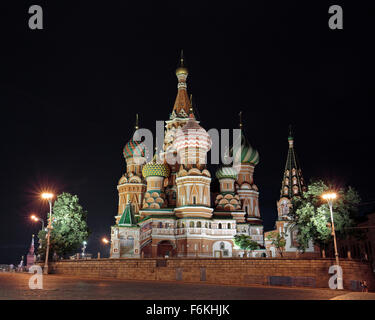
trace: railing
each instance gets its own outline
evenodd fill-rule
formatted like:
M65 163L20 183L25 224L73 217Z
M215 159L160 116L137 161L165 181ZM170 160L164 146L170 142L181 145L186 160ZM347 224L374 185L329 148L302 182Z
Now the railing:
M195 228L189 227L187 228L179 228L175 229L163 228L153 228L152 230L152 234L155 235L181 235L185 234L192 235L235 235L237 230L233 229L217 229L199 228Z
M175 233L174 229L166 228L152 228L152 234L155 235L175 235Z

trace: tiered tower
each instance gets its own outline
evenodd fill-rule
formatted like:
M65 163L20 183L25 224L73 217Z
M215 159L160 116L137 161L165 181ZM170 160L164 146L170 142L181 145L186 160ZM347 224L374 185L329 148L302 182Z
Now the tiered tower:
M142 167L146 160L146 153L147 151L145 145L140 141L134 140L134 132L133 137L124 147L123 154L126 161L126 172L120 179L117 187L119 198L118 214L116 217L116 222L117 224L128 203L131 203L135 215L138 215L140 209L143 201L143 196L146 189L146 185L142 175ZM135 131L139 129L138 115L137 113L136 118Z
M220 216L231 216L239 223L246 223L245 213L242 209L241 201L239 196L235 188L235 183L238 177L238 173L236 169L232 167L228 166L223 166L218 169L216 173L216 177L219 181L220 187L220 191L215 200L215 215Z
M320 251L319 247L314 245L310 239L308 246L302 254L299 250L299 246L297 238L298 230L294 225L290 223L290 210L292 207L292 199L295 197L300 197L307 189L302 175L302 171L298 161L294 147L294 140L290 127L289 131L288 142L289 145L287 158L280 193L280 198L277 202L278 218L275 224L275 230L267 232L265 236L266 237L275 231L285 238L286 242L283 252L283 257L294 257L298 256L311 257L320 257ZM267 239L266 244L266 248L269 253L269 255L275 257L281 255L271 241Z
M168 203L164 192L164 188L165 182L168 182L168 178L170 174L170 170L168 165L159 161L156 152L152 160L152 161L143 166L142 173L147 182L147 190L144 196L143 204L142 209L158 209L167 207Z
M165 191L169 203L172 207L176 205L176 176L179 166L177 162L174 162L177 156L177 151L173 143L176 136L177 130L182 128L187 123L192 106L191 101L189 98L187 90L187 84L188 70L185 66L183 51L181 51L179 66L176 70L176 76L178 80L177 88L178 88L177 94L172 112L170 115L170 119L166 121L165 130L165 136L163 150L160 155L162 160L167 161L170 166L170 173L168 185Z
M303 192L307 190L303 177L301 168L297 159L296 153L294 147L294 140L290 127L289 131L288 142L289 145L287 158L280 192L280 198L277 203L278 217L279 220L287 220L292 205L291 201L293 197L297 196L301 196Z
M212 142L210 137L206 130L201 127L196 120L193 113L191 111L188 121L185 126L177 131L174 146L177 152L178 158L178 162L180 166L176 179L177 193L177 202L175 211L178 218L190 216L210 218L213 210L210 206L210 189L211 177L210 173L206 168L206 162L207 152L210 150Z
M240 112L240 122L239 126L241 133L239 139L241 140L234 144L242 146L238 150L230 149L230 153L233 157L238 176L236 183L236 188L242 204L242 208L245 212L247 221L252 224L261 225L262 221L260 214L258 198L259 198L259 192L257 187L254 182L253 175L255 167L259 162L259 152L253 148L245 137L243 130L242 118Z
M27 255L27 269L28 269L33 265L35 264L36 260L35 250L34 245L34 233L32 236L32 239L28 254Z

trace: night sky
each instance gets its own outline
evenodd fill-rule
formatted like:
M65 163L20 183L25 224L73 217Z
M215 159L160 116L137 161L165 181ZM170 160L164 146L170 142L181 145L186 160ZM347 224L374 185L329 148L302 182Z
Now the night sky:
M83 206L88 212L88 223L92 233L88 243L88 252L108 255L108 249L100 245L100 238L109 235L117 210L118 199L116 185L125 168L122 149L131 137L136 112L140 114L140 126L155 130L155 120L168 120L178 90L175 72L180 50L184 51L189 72L188 91L193 94L201 125L207 130L211 128L238 128L238 111L243 110L244 127L248 140L260 153L260 162L255 169L254 179L260 190L260 210L267 230L271 229L277 214L276 209L288 147L287 139L289 123L293 126L296 149L305 179L321 177L339 186L351 185L358 189L364 202L375 200L373 152L375 135L373 114L374 102L374 6L345 2L289 1L207 2L192 6L189 1L132 1L16 1L7 0L1 7L0 30L0 78L1 142L0 263L18 263L21 256L26 254L33 233L37 233L41 225L30 222L29 216L33 212L45 218L49 207L40 200L39 193L46 189L59 193L64 191L78 195ZM328 25L328 6L341 3L344 11L344 30L329 30ZM38 3L44 10L44 30L28 29L28 7Z

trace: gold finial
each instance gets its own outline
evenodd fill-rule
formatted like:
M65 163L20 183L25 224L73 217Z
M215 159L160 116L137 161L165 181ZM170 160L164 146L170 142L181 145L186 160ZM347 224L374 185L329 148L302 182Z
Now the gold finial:
M136 115L136 122L135 129L138 130L139 128L139 123L138 112Z
M183 50L181 50L180 59L180 64L176 70L176 74L177 76L181 74L183 74L187 76L188 75L188 71L186 67L184 65L184 61Z
M239 114L239 119L240 119L239 123L239 127L241 130L243 126L242 121L242 111L240 111Z

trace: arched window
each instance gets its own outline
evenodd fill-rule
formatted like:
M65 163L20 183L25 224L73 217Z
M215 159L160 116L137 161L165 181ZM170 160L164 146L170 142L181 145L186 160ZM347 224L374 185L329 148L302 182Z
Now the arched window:
M159 222L158 227L159 228L163 228L163 226L162 222Z
M185 228L185 224L186 223L182 222L182 228Z
M197 223L197 228L201 228L201 222L199 220Z
M225 249L225 245L222 241L220 244L220 249L223 250Z
M205 225L205 228L208 228L208 223L206 221Z
M193 205L196 205L196 196L193 196Z
M222 225L223 224L219 223L218 228L221 229L222 229Z
M195 226L193 221L191 221L190 224L190 228L194 228Z
M228 223L227 228L230 229L231 229L231 225L232 224Z
M211 229L212 225L210 221L209 226L210 230Z

